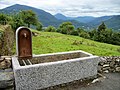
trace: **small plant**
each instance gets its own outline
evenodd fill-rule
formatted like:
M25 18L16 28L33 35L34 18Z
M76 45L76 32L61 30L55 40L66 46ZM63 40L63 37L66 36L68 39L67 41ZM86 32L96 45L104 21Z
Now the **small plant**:
M120 52L120 48L118 48L117 51Z
M83 44L83 41L76 41L76 40L71 44L74 45L78 45Z

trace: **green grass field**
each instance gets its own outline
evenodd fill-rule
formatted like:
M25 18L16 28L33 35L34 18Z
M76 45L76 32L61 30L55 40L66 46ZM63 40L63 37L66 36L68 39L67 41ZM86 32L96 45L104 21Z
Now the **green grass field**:
M61 52L68 51L79 50L83 50L87 52L91 53L95 55L104 56L120 56L120 46L114 45L103 43L97 42L90 40L82 38L78 36L66 35L58 33L52 32L41 32L34 30L31 31L39 33L38 36L34 37L34 35L32 39L33 47L33 53L36 54L41 54L50 53Z

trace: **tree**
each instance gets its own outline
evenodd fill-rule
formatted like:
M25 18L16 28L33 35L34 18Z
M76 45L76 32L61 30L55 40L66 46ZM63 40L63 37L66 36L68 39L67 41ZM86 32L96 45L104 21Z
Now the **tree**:
M79 35L77 30L73 30L71 33L71 35L79 36L77 35Z
M25 24L22 19L20 15L18 14L16 14L10 17L12 17L11 23L10 21L10 24L12 27L14 31L19 27L22 26L26 25Z
M82 32L78 35L81 37L88 39L90 39L90 37L88 33L86 32Z
M45 30L45 31L50 32L55 32L56 30L56 28L52 26L48 26Z
M65 34L69 34L69 36L74 29L74 25L70 22L63 22L59 27L58 31L59 29L61 33Z
M100 34L101 31L105 31L106 27L106 26L103 21L98 27L98 31Z
M77 28L78 33L79 33L86 31L82 28Z
M81 28L77 28L78 34L79 36L85 38L90 39L90 36L88 32Z
M118 33L119 32L114 32L112 35L112 44L120 45L120 32Z
M105 41L106 37L106 31L107 33L106 28L106 26L103 21L98 27L97 32L94 37L94 40L101 42L107 42Z
M36 26L36 30L41 31L42 31L42 25L39 21Z
M96 40L96 37L97 33L96 29L93 30L89 32L90 37L92 40Z
M11 18L7 15L2 13L0 13L0 24L5 25L9 23L10 19Z
M37 25L38 21L36 14L31 10L24 10L20 12L20 14L24 23L27 24L27 25L30 29L30 25Z

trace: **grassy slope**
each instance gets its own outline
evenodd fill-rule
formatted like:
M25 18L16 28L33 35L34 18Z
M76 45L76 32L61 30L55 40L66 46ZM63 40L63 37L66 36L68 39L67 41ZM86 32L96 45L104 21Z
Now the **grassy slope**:
M76 36L66 35L58 33L52 32L40 32L33 30L31 31L37 32L40 34L36 37L33 37L33 53L36 54L50 53L57 52L69 51L76 50L83 50L87 52L91 53L95 55L104 56L120 56L120 52L117 51L117 49L120 49L120 46L113 45L109 44L101 43L86 39ZM73 45L74 42L77 42L77 45ZM81 45L80 42L83 42Z

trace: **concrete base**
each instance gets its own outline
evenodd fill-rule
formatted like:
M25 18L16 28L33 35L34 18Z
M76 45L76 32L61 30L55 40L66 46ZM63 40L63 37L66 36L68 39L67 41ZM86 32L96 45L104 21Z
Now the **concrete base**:
M83 51L72 51L70 52L66 52L50 54L46 54L42 55L43 56L54 55L52 56L59 54L63 55L67 53L68 54L79 52L85 55L85 57L74 58L74 59L63 60L52 62L40 63L31 65L21 66L20 65L17 57L12 57L12 61L14 73L15 78L16 90L33 90L46 88L48 87L57 85L70 82L76 80L82 79L88 77L93 76L97 74L97 68L99 60L99 58L98 56L94 56L90 54ZM37 56L34 57L38 57L38 54ZM39 55L40 58L41 55Z

